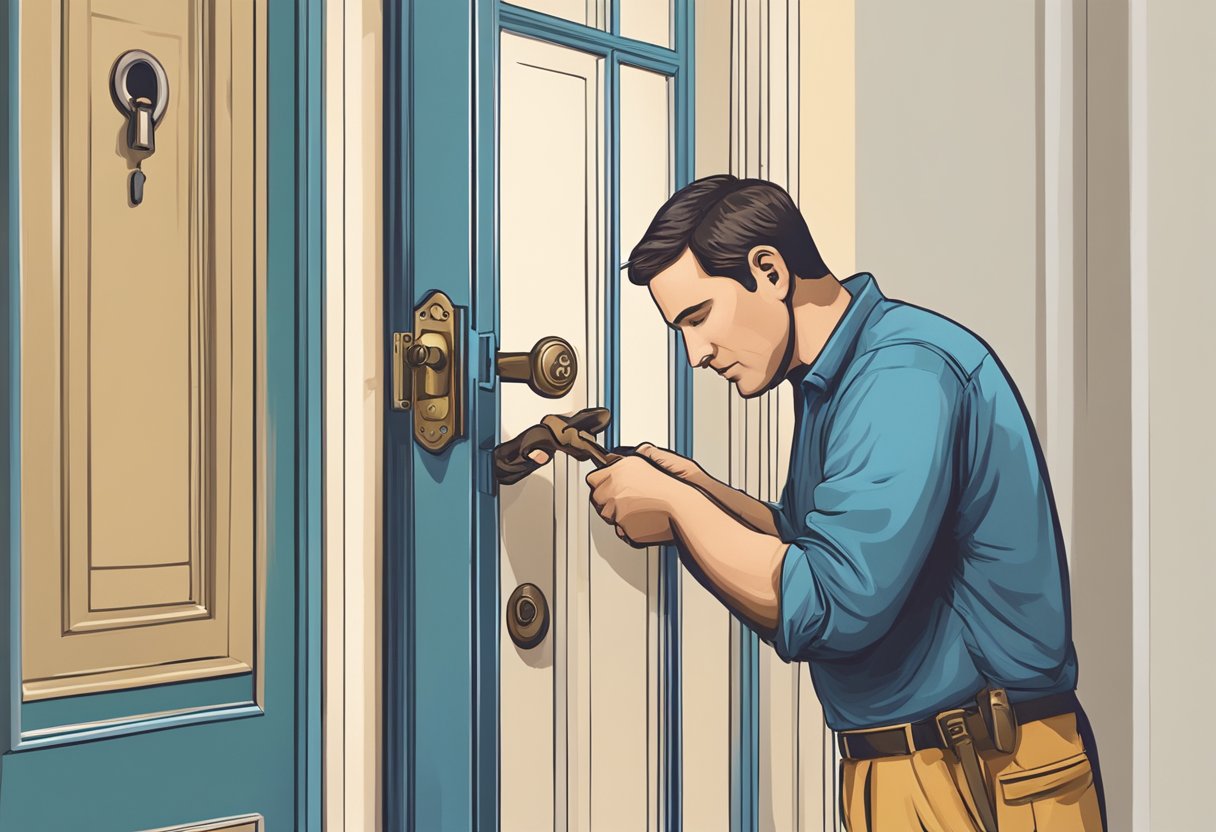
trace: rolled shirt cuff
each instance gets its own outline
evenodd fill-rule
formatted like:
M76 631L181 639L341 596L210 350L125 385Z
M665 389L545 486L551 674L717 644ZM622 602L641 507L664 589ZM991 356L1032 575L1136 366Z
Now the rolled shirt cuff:
M783 514L782 508L779 504L767 501L762 501L769 509L772 513L775 527L778 532L778 537L783 541L787 542L797 536L795 532Z
M813 627L821 618L821 607L805 549L795 544L789 544L783 557L778 604L777 624L772 640L767 640L781 659L787 663L801 659L814 637Z

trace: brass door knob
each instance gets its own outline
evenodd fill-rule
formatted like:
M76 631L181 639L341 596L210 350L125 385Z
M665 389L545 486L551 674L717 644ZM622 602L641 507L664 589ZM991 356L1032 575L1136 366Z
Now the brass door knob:
M573 386L577 376L577 362L574 350L568 342L555 336L549 336L539 340L529 353L499 352L496 356L497 374L503 382L526 382L535 393L547 398L559 398L568 393Z
M544 594L536 584L525 583L518 586L511 595L506 606L506 620L508 631L514 643L522 649L531 649L542 642L547 633L549 622L549 610Z

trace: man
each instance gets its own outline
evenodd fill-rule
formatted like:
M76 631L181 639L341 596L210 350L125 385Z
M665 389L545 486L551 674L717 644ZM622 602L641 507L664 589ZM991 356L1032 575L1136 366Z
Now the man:
M779 504L761 502L709 476L695 462L651 445L588 476L594 507L622 538L636 546L675 543L682 561L712 593L767 641L784 661L806 661L830 726L837 731L843 758L841 804L849 830L1103 829L1096 749L1075 693L1077 670L1070 632L1068 586L1063 544L1041 451L1020 397L992 350L974 334L943 316L884 297L871 274L840 281L827 269L796 206L781 188L763 181L714 176L691 183L662 206L629 260L630 280L647 288L666 322L683 335L691 365L716 371L749 398L788 380L794 390L797 419L787 482Z

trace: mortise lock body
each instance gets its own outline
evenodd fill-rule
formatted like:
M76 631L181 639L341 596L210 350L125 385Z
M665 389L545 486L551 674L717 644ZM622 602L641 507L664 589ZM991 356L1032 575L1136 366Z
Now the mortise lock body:
M414 309L414 332L393 333L393 410L414 412L414 439L430 452L439 453L452 442L464 436L463 388L465 370L463 328L463 310L453 304L446 294L435 290Z

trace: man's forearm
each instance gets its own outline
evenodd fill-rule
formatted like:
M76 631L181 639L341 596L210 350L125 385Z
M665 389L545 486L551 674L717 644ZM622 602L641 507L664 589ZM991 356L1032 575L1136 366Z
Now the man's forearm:
M713 586L719 596L751 626L766 635L776 630L779 609L779 588L783 559L787 546L775 534L766 534L750 528L700 491L689 488L680 489L671 507L671 523L682 553L693 560L697 568Z
M698 479L689 481L740 522L761 534L775 537L779 536L771 509L764 503L716 479L708 474L702 474Z

